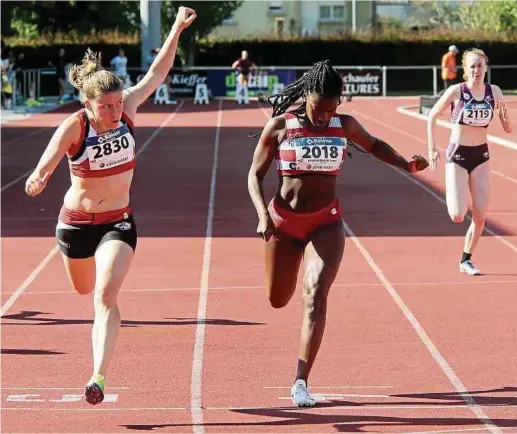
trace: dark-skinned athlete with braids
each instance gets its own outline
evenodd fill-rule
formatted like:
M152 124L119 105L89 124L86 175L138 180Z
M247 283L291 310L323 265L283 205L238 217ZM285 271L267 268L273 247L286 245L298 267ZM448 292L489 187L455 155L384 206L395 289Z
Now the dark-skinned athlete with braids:
M266 285L271 306L278 309L286 306L294 294L300 265L303 257L306 265L303 281L303 302L304 308L296 376L291 392L292 401L299 407L312 407L316 402L307 389L308 378L322 340L326 319L328 293L339 269L344 250L345 238L340 206L336 196L336 179L347 154L346 147L353 142L384 162L413 174L428 167L428 162L421 156L414 156L409 162L385 142L370 135L353 116L335 113L342 98L342 79L329 60L317 63L302 77L284 89L280 94L271 96L268 100L273 107L273 117L267 122L256 147L248 177L248 189L259 218L257 233L266 241ZM263 180L274 158L276 159L279 183L275 196L267 206L264 197ZM298 108L288 111L300 98L304 101Z

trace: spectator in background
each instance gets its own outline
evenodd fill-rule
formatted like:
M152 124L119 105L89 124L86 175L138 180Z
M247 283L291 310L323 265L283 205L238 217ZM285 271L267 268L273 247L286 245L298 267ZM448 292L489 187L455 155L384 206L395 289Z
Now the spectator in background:
M174 97L174 92L171 74L173 70L180 70L183 66L183 62L181 58L177 52L176 52L173 64L167 76L164 81L168 88L169 94L169 102L172 104L177 104L177 101ZM160 50L160 48L153 48L150 52L147 58L143 69L143 73L146 74Z
M1 53L1 69L2 73L4 73L8 72L11 62L10 60L11 52L7 52L7 51L3 46L0 55Z
M253 62L249 60L247 50L242 50L241 57L232 64L232 69L237 70L238 74L238 83L243 86L248 86L249 80L249 76L251 69L255 69L256 65Z
M128 60L123 49L119 49L118 55L112 59L110 63L116 76L117 76L125 83L127 83L127 64Z
M151 50L146 60L146 62L144 66L143 71L144 74L148 72L151 66L159 51L159 48L155 48Z
M441 67L441 74L444 85L444 90L445 90L454 83L457 77L457 64L456 57L459 52L458 48L454 45L451 45L449 48L447 53L442 56Z
M20 52L14 61L12 68L15 74L16 80L16 89L22 101L29 97L28 93L28 89L26 89L27 85L24 81L24 72L26 68L26 64L25 55L23 52Z
M67 61L65 57L65 48L59 49L56 57L53 61L49 61L49 66L56 67L56 74L58 85L58 101L61 105L64 101L66 93L66 84L67 80L66 73L66 69Z
M6 109L11 109L12 103L12 96L13 90L11 72L12 66L11 62L12 58L12 52L7 52L7 48L2 40L1 63L1 99L2 107Z

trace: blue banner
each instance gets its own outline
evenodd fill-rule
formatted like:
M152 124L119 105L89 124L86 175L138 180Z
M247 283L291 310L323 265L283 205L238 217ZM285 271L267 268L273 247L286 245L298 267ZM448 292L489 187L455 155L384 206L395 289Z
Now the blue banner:
M264 70L250 73L249 78L248 92L249 96L256 96L260 94L271 94L276 83L283 83L285 87L296 80L296 70ZM237 81L237 73L229 68L228 70L211 70L207 71L207 85L211 92L213 97L230 96L235 96Z

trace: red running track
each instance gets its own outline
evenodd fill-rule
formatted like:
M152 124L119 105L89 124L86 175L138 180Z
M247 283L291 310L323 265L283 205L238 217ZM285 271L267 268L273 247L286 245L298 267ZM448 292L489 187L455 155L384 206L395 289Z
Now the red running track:
M485 275L472 279L459 273L457 264L468 222L456 226L449 221L443 202L443 169L410 177L358 152L343 167L338 186L348 235L344 261L330 296L327 331L309 383L320 404L313 409L294 409L288 397L295 370L301 315L300 292L282 311L269 308L263 286L263 242L255 236L256 216L247 192L246 177L255 142L245 135L264 126L265 111L253 104L243 108L228 100L200 107L187 102L180 107L144 106L137 119L137 139L142 149L131 194L140 236L135 261L119 298L124 325L106 383L107 402L93 408L82 399L82 391L91 369L90 336L93 314L91 296L81 297L70 290L53 237L56 216L68 184L66 165L62 164L42 195L30 200L23 192L23 180L4 188L34 166L54 129L36 130L43 125L55 126L71 108L2 127L3 248L2 277L2 432L11 432L263 432L413 432L517 432L516 388L517 236L517 170L512 162L516 151L492 145L492 169L506 176L493 175L493 200L487 227L492 231L481 239L474 259ZM340 109L357 117L371 133L385 139L406 156L425 152L425 122L395 112L406 101L357 99ZM276 176L272 168L267 180L266 191L271 196ZM448 130L440 128L440 141L446 145Z

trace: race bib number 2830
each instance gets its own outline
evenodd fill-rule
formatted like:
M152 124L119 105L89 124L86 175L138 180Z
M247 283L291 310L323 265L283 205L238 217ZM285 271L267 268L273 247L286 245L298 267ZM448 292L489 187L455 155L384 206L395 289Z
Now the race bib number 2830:
M124 164L134 159L135 155L135 143L127 125L124 125L114 130L99 136L93 137L87 139L87 150L90 166L90 170L104 170Z

